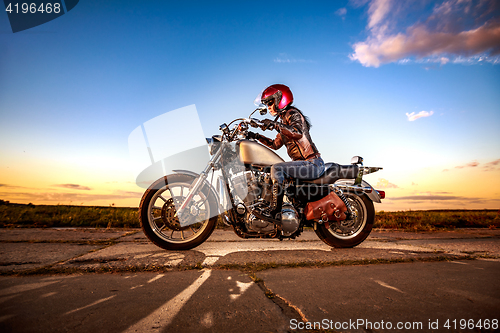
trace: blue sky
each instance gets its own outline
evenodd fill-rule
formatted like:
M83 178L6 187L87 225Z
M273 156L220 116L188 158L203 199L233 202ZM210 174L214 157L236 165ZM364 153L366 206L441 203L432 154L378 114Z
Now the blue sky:
M249 2L100 1L81 0L73 10L55 20L22 32L12 33L6 14L0 14L0 197L15 202L93 204L137 206L141 191L127 167L129 163L127 137L133 129L150 119L168 111L195 104L206 136L216 134L221 123L249 114L254 109L253 100L262 89L273 83L285 83L294 91L296 105L311 118L313 139L326 160L347 164L353 155L362 155L367 165L383 166L385 170L366 177L371 184L386 189L389 199L377 209L388 210L442 208L463 208L464 200L474 201L472 208L500 208L500 184L500 60L494 50L500 48L497 2L423 1L400 2L384 0L362 1L325 1ZM423 112L433 115L409 121L406 114Z

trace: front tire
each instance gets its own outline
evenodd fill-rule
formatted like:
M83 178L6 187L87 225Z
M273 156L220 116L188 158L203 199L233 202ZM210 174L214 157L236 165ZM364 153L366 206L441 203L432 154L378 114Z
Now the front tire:
M217 221L217 203L216 198L208 183L193 198L196 207L197 219L197 223L182 228L176 215L176 211L175 204L181 203L187 195L190 187L195 178L194 176L185 174L173 174L159 179L148 188L142 197L139 209L140 221L142 229L146 236L156 245L167 250L189 250L203 243L212 233L215 228Z
M360 196L350 193L344 193L357 215L357 218L336 222L329 222L328 227L324 224L317 224L317 227L315 231L318 237L327 244L333 247L340 248L350 248L358 245L366 239L370 233L372 229L375 217L375 211L373 203L365 194Z

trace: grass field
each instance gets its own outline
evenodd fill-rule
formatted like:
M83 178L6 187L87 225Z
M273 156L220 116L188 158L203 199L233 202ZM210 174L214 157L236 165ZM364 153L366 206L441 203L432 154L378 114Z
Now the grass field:
M25 227L84 227L107 228L140 228L137 208L87 206L14 204L0 199L0 228ZM500 228L500 210L432 210L428 211L409 211L387 212L382 211L377 213L374 228L394 229L410 231L422 231L451 230L457 228Z
M419 211L377 212L374 227L377 228L396 229L410 231L424 231L447 230L452 230L458 228L487 228L494 229L500 227L500 210L429 210L427 211Z

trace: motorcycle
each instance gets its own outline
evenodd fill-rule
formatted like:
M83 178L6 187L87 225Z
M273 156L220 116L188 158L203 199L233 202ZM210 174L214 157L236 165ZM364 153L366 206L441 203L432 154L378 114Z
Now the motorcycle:
M281 157L267 147L248 137L249 127L268 129L259 119L250 117L258 110L262 116L268 111L262 106L251 113L248 118L239 118L220 126L221 134L206 139L211 157L201 174L186 170L178 170L155 181L143 194L140 205L140 223L145 234L155 245L168 250L189 250L201 244L209 238L220 219L242 238L257 238L294 239L302 233L305 227L312 227L319 238L330 246L338 248L354 247L364 241L371 232L375 217L374 202L380 203L386 192L376 190L363 179L364 175L377 171L383 168L363 166L363 157L353 156L350 166L333 163L325 163L325 173L317 179L285 179L281 218L271 218L258 213L269 207L272 196L270 170L272 165L284 161ZM309 205L322 202L332 195L341 200L342 209L337 209L333 215L322 214L311 217Z

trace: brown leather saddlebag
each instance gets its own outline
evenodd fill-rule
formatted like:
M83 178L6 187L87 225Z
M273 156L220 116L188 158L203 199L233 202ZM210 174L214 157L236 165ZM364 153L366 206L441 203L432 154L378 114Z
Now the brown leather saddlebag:
M307 203L306 207L304 212L307 220L323 220L323 222L332 221L341 221L346 219L345 213L347 209L344 203L334 192L330 192L327 196L317 201Z

